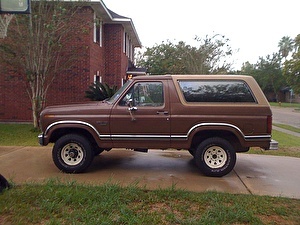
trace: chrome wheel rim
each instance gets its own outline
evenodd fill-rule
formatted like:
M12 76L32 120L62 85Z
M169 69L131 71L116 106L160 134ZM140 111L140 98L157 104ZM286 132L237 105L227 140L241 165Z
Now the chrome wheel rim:
M66 145L65 145L62 150L61 153L61 157L64 163L70 166L78 165L83 160L84 154L83 150L82 149L78 144L74 143L70 143Z
M211 146L205 151L204 158L205 163L211 168L216 169L220 168L224 166L227 160L227 156L226 151L222 148L218 146Z

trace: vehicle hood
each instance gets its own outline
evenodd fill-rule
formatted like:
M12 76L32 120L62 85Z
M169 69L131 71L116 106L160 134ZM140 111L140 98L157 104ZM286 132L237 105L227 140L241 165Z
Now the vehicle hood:
M99 101L95 102L87 103L73 104L65 105L49 106L47 107L42 111L41 116L48 115L58 116L59 115L94 115L104 113L109 113L111 109L112 105L104 101L98 102Z

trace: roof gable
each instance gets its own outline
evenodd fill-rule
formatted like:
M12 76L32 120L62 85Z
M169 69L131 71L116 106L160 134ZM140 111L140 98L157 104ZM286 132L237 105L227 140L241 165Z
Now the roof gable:
M136 47L142 47L142 45L137 33L137 32L134 26L132 19L127 17L122 16L114 12L106 7L102 0L91 0L90 3L92 7L96 13L98 15L102 18L104 23L121 24L122 24L125 29L125 30L129 35L132 41L133 46Z

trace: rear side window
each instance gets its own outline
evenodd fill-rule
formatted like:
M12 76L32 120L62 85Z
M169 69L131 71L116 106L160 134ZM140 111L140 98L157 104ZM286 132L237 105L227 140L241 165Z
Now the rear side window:
M184 97L187 102L247 102L247 103L251 102L255 103L256 102L248 85L244 81L232 80L216 80L212 81L204 80L180 80L178 82Z

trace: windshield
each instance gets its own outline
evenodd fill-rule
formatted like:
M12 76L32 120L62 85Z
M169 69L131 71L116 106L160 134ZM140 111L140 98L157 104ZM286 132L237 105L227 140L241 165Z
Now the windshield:
M127 88L132 81L133 80L128 80L114 95L110 98L106 100L107 102L112 104L116 102L115 101L119 98L120 95L123 91L124 90Z

